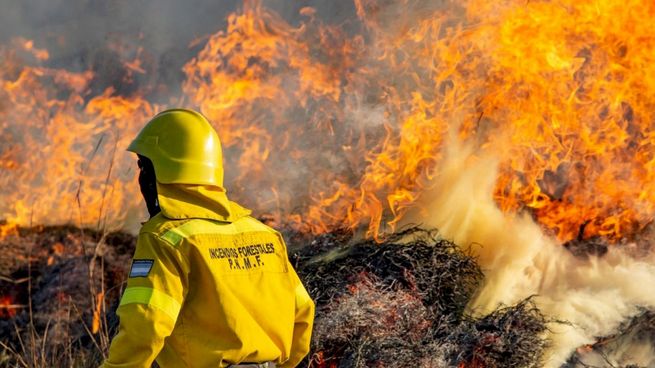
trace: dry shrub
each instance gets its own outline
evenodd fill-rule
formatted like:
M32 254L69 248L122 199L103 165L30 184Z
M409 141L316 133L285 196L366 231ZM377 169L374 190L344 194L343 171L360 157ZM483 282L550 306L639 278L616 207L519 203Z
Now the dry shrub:
M297 255L299 273L317 304L317 309L313 345L313 355L309 364L317 366L359 367L509 367L538 367L548 342L543 338L546 327L546 319L529 299L514 306L501 308L486 316L476 319L465 314L466 307L483 280L483 275L474 258L453 243L439 238L437 232L412 228L388 237L380 244L370 241L344 246L348 241L343 233L328 234L317 238L309 247L302 248Z

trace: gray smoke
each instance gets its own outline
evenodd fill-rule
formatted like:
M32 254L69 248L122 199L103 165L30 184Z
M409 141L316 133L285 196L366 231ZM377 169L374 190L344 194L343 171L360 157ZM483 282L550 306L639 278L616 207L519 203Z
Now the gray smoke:
M147 86L152 100L165 102L178 93L185 76L180 69L203 45L202 39L225 28L227 16L243 7L243 2L236 0L199 0L179 1L173 0L107 1L85 0L33 0L17 1L1 0L0 5L0 45L6 45L18 37L34 41L36 47L47 49L51 56L45 66L75 71L94 70L98 75L92 86L91 94L98 94L111 85L120 95L128 95ZM271 0L264 4L293 25L300 19L299 10L308 6L317 9L317 17L338 23L354 18L354 7L351 1L330 2L315 0L288 1L282 0ZM145 73L131 84L126 84L123 77L126 72L120 64L120 57L109 45L117 43L133 50L142 48L140 57L144 62Z

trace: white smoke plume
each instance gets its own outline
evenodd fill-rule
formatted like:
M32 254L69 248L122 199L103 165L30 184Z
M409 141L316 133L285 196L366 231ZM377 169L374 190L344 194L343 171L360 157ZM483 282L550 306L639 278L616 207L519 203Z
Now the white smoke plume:
M538 306L551 320L548 336L552 343L545 362L545 367L561 367L578 347L596 342L596 338L614 333L621 324L640 313L640 307L655 309L655 294L651 291L655 282L655 257L651 254L638 259L627 253L630 246L614 246L603 256L591 255L587 258L577 258L554 239L544 234L539 226L526 216L519 215L513 216L501 212L493 200L493 188L497 173L494 159L460 146L451 145L434 179L425 185L431 188L422 193L420 211L408 217L408 221L439 229L443 237L464 246L470 246L478 257L486 277L484 286L470 307L473 313L488 313L502 303L508 305L534 295ZM608 357L615 364L637 364L651 367L655 358L653 347L645 340L627 340ZM601 356L588 357L589 362L598 362Z

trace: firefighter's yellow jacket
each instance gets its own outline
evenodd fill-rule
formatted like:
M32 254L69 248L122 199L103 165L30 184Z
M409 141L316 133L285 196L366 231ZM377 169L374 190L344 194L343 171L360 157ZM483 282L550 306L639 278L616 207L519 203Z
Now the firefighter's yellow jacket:
M154 359L163 368L176 367L223 367L238 363L272 361L283 367L295 367L308 353L315 306L289 261L284 241L279 233L250 216L248 211L228 200L222 187L157 183L161 212L145 223L140 232L128 281L117 312L120 319L119 331L112 342L107 360L103 364L104 368L149 367Z

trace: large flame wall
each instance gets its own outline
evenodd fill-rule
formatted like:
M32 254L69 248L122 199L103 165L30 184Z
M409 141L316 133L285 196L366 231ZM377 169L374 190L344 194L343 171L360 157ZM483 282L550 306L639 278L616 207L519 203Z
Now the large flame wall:
M495 185L495 201L505 213L527 212L560 240L573 239L585 223L585 236L602 235L614 240L634 236L652 221L655 200L653 122L655 95L655 43L649 20L655 13L655 5L648 1L477 1L444 2L355 0L354 13L339 23L326 22L311 8L303 8L292 23L257 2L246 2L242 9L228 16L225 28L190 45L197 52L183 67L182 93L143 87L126 91L111 87L99 90L97 78L121 78L125 85L147 74L148 45L112 41L106 46L119 56L121 74L98 76L108 70L53 67L49 61L49 46L18 38L0 48L0 153L1 217L22 224L72 222L87 225L126 226L143 212L134 178L133 159L123 150L149 117L166 106L181 105L200 109L214 123L226 146L228 188L233 196L277 224L287 224L304 231L322 232L338 226L364 227L370 237L393 228L409 209L423 206L415 201L438 170L445 142L460 141L499 161L500 173Z

